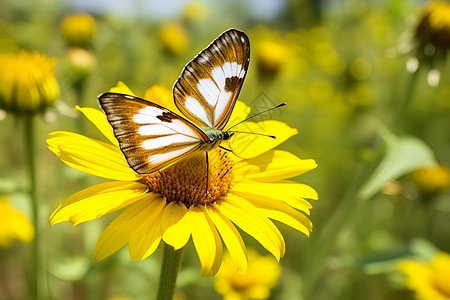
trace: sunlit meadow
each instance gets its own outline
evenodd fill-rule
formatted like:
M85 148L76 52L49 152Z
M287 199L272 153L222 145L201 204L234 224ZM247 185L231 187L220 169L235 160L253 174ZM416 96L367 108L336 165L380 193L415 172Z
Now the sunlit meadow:
M350 0L216 1L105 1L5 0L0 6L0 299L157 299L169 299L161 294L160 267L168 262L163 252L175 245L184 245L173 299L280 299L286 300L365 299L449 299L450 207L450 65L447 55L450 48L450 3L445 1L354 1ZM238 28L248 35L251 47L250 64L234 113L244 117L286 101L287 105L259 116L239 129L278 135L278 142L250 135L242 136L233 151L251 159L235 163L254 167L250 173L233 173L227 196L237 195L244 200L235 202L246 220L232 219L229 206L223 213L236 243L232 243L210 211L219 207L220 199L209 205L192 205L189 213L202 212L210 239L199 239L202 227L180 242L181 235L160 236L161 244L141 254L131 242L104 243L107 226L119 219L128 208L115 204L121 195L103 199L111 210L96 213L87 201L75 214L57 213L63 201L85 189L106 184L115 185L114 176L71 165L65 146L89 145L60 134L65 140L47 139L64 130L103 142L95 155L121 165L125 180L133 181L134 193L149 193L140 177L134 174L122 158L107 123L98 110L97 96L113 88L165 103L172 102L170 91L186 63L228 28ZM285 174L278 158L288 156L295 170ZM262 175L248 186L240 180L252 172ZM151 219L140 219L148 224L164 217L152 213ZM214 249L211 260L206 257L211 245ZM264 217L253 219L257 212Z

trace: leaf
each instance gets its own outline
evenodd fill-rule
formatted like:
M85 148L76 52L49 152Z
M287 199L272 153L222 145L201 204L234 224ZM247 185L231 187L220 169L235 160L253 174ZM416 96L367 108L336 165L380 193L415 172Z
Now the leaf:
M391 133L386 131L382 134L382 138L387 142L387 150L385 155L371 176L360 190L358 195L360 199L368 199L375 195L383 186L387 182L395 179L411 172L417 169L425 167L433 167L437 165L433 152L429 146L418 138L408 136L400 137L396 137Z

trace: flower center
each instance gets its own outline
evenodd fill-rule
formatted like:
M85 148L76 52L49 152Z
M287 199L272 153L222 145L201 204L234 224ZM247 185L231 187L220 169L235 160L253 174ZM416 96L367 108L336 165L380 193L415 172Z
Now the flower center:
M150 191L156 192L162 194L169 202L178 201L183 203L188 207L197 204L205 205L214 201L220 196L226 195L232 181L232 171L233 163L228 152L217 148L211 151L196 153L160 171L143 177L142 181L149 187Z

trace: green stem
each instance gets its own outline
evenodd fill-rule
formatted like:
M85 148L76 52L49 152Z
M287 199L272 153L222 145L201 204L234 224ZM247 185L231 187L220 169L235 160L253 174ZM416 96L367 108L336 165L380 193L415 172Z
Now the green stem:
M421 68L419 64L418 68L415 72L409 73L409 75L406 79L405 88L399 98L392 101L393 107L393 112L387 124L388 128L394 129L394 128L402 118L405 111L412 99L418 77L419 72Z
M164 243L163 255L163 259L161 267L160 279L158 291L157 300L172 300L173 298L179 268L181 264L184 248L176 250L171 246L165 243Z
M33 223L35 230L35 235L32 246L33 269L32 292L33 298L37 300L45 299L45 285L44 283L45 277L43 268L42 253L41 245L43 245L42 240L39 213L39 208L37 196L37 191L35 159L36 152L35 149L35 140L34 115L26 115L24 118L24 128L25 150L28 176L29 180L29 191L31 203Z

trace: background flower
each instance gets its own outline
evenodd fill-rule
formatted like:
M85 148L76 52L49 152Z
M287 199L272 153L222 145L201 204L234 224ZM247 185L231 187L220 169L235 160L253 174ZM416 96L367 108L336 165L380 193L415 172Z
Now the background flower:
M44 55L34 52L22 51L17 54L7 53L0 54L0 64L3 66L0 69L0 108L17 113L32 113L43 110L54 102L59 97L60 89L55 77L55 60Z
M96 26L95 19L89 14L83 13L66 16L62 21L61 26L62 33L64 37L69 44L73 46L84 47L90 45L94 36L96 30Z
M223 295L223 298L227 300L250 299L268 299L270 296L270 289L276 286L281 270L280 266L272 257L259 255L254 249L247 249L249 267L245 274L239 274L236 270L232 259L228 256L224 257L224 261L217 275L214 279L214 285L217 292Z
M428 300L444 300L450 298L450 287L448 283L448 279L450 275L450 254L442 252L436 255L431 262L420 262L409 260L402 262L398 269L407 276L405 283L406 287L414 291L417 299Z
M4 197L0 197L0 217L1 221L0 232L0 247L7 247L11 245L15 239L24 242L30 242L34 237L34 229L31 223L26 215L22 212L17 210L10 206L8 198Z

